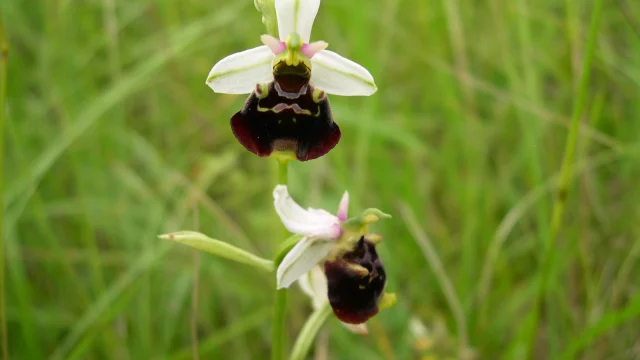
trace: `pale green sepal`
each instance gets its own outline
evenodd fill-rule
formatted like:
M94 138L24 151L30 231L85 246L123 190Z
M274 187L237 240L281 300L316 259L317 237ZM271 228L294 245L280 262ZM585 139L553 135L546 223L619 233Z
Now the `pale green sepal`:
M215 255L224 258L255 267L268 272L273 272L275 268L273 262L236 247L225 242L210 238L203 234L192 231L181 231L158 236L160 239L171 240L191 247L195 249Z
M319 331L328 318L332 311L328 301L312 313L305 323L297 338L291 353L290 360L302 360L306 359L308 353Z

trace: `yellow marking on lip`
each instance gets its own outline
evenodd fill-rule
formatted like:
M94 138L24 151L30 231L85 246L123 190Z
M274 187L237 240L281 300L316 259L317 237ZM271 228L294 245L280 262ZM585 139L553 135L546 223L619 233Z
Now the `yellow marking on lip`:
M346 265L348 269L352 271L358 276L362 278L368 275L369 275L369 271L364 267L358 264L352 263L347 263Z
M277 114L289 109L289 110L293 110L296 114L303 115L315 115L309 110L300 108L297 104L292 104L294 105L288 105L283 108L279 109L276 109L276 107L269 108L265 107L258 106L257 110L260 112L272 112ZM293 118L293 122L296 123L297 119ZM293 106L297 106L297 110L295 107Z

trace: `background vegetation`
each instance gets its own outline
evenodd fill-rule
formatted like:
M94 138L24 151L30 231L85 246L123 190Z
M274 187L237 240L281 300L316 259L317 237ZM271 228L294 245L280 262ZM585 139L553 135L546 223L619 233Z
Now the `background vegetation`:
M332 153L314 162L292 164L291 190L303 204L334 209L345 188L352 194L352 212L375 206L395 215L376 229L386 237L379 249L389 275L388 288L399 294L399 303L370 322L370 337L356 337L331 320L319 342L320 356L328 349L328 359L454 359L467 344L479 359L521 359L533 343L535 359L640 359L639 283L640 229L640 1L605 0L588 85L579 83L587 50L592 1L520 0L324 0L311 37L328 41L332 49L368 67L380 88L372 98L331 98L336 122L343 128L342 142ZM271 205L274 163L247 153L230 134L229 119L243 104L244 97L214 94L203 82L213 64L227 54L258 45L264 29L251 0L2 0L0 6L10 45L5 126L4 229L6 272L5 292L9 351L11 359L192 359L192 327L197 326L200 359L267 359L269 351L269 325L274 279L254 270L157 239L156 234L192 228L268 257L272 255L282 231ZM557 186L571 117L580 92L586 96L584 111L576 112L580 125L568 192L557 198ZM310 311L310 303L295 289L290 297L289 334L292 340ZM552 207L566 195L567 204L557 237L551 227ZM429 331L417 341L409 324L412 318L420 319ZM534 311L543 271L548 280L542 306Z

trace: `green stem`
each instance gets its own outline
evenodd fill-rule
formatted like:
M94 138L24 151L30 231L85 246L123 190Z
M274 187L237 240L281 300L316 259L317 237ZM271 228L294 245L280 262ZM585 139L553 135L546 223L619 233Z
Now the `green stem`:
M576 147L582 115L584 111L586 100L592 61L594 56L603 4L603 0L597 0L594 5L592 13L586 51L583 61L577 96L575 97L571 122L569 132L565 146L560 178L552 213L550 235L546 242L540 272L540 280L537 295L532 312L532 321L531 332L527 346L529 358L534 358L534 350L537 337L541 308L546 296L547 288L553 266L554 245L559 234L567 201L568 193L573 177L573 170Z
M272 331L272 353L271 360L280 360L284 359L285 349L285 340L286 342L285 333L286 307L287 302L287 289L276 290L275 302L273 310Z
M278 160L278 184L288 185L288 160Z
M3 182L4 176L4 126L7 73L7 66L9 50L8 42L5 34L4 25L2 19L2 14L0 14L0 332L2 347L2 353L3 359L8 359L8 346L6 320L5 272L4 235L4 230L3 226L4 220L4 200L2 194L4 194Z
M287 295L287 289L276 290L273 312L272 327L272 360L280 360L284 359L286 345L285 328L286 315ZM287 185L288 183L288 160L278 159L278 184ZM275 261L274 266L276 270L279 265L279 261Z
M307 354L317 334L332 312L331 307L327 301L311 315L305 323L297 338L290 356L289 360L302 360L306 359Z

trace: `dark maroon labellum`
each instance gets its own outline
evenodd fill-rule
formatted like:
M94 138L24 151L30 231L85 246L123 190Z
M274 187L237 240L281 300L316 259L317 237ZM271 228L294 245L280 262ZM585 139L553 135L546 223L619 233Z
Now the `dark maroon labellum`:
M379 312L378 305L386 283L386 274L382 262L378 256L373 243L361 238L357 243L354 250L335 260L325 261L324 268L328 283L328 298L335 314L340 320L346 323L355 324L363 323ZM369 271L366 275L356 266L360 265Z
M333 121L328 98L324 93L318 92L314 95L314 87L309 83L310 71L303 65L293 67L284 65L280 63L274 69L274 75L275 81L269 83L266 94L262 94L259 88L250 95L246 101L242 110L234 115L231 120L232 131L240 143L248 150L260 156L268 156L274 151L287 151L295 153L298 160L305 161L317 158L327 153L339 142L341 135L339 127Z

